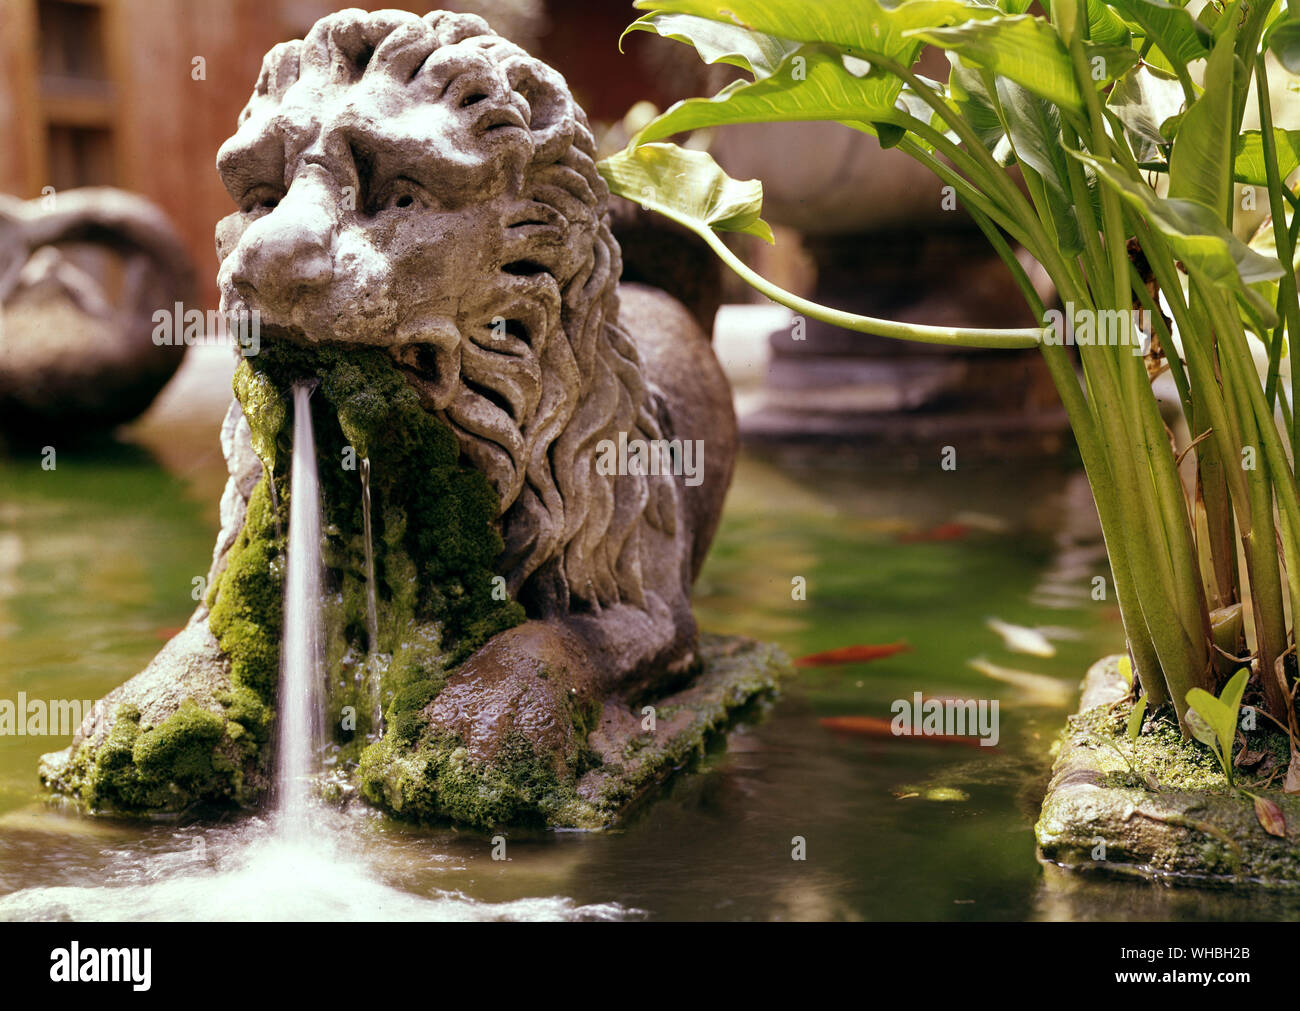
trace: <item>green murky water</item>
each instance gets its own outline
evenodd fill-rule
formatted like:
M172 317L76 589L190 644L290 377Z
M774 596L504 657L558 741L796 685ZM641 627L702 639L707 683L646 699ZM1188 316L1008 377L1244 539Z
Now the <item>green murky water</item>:
M696 593L702 627L774 639L795 657L851 644L907 642L912 649L869 663L802 668L783 696L618 832L510 835L504 860L493 860L490 838L449 830L417 830L358 814L328 815L314 852L286 851L254 816L219 825L125 824L66 815L42 804L35 773L37 757L66 739L0 736L0 918L436 918L899 919L1296 917L1300 897L1199 891L1139 883L1086 883L1044 875L1034 858L1032 830L1048 769L1047 748L1074 701L1074 687L1089 662L1121 642L1114 603L1090 599L1091 579L1105 571L1085 486L1078 475L1031 464L901 472L887 462L824 458L805 452L797 462L747 455L741 464L722 529ZM55 471L43 471L36 456L0 464L0 698L96 698L142 668L192 610L193 579L208 568L224 471L217 442L220 396L187 406L186 423L157 410L122 446L90 455L60 454ZM917 692L1000 701L1000 741L996 748L838 732L820 721L841 716L889 718L891 701ZM1049 658L1012 654L985 622L990 617L1048 629L1057 653ZM1044 676L1029 689L996 681L968 664L978 659ZM795 836L803 838L806 860L791 859ZM806 600L792 599L796 576L806 582Z

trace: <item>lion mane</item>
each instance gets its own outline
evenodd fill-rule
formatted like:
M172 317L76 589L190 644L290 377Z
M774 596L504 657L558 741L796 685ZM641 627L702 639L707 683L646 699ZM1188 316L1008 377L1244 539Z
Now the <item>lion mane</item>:
M278 105L292 84L314 75L335 82L341 75L402 74L409 80L434 62L453 82L458 74L474 73L476 89L497 88L527 124L528 141L506 157L509 192L517 211L502 221L502 259L497 276L477 279L475 293L518 312L520 300L541 324L511 331L506 350L483 328L460 326L458 389L437 413L454 429L466 458L486 474L499 493L504 551L498 566L512 591L534 615L600 610L618 603L645 606L642 567L648 528L672 538L680 496L671 474L600 474L596 461L603 440L657 440L670 436L660 395L646 379L636 345L619 323L618 285L623 263L607 215L608 189L596 168L596 145L586 118L559 74L495 32L479 16L438 11L421 17L405 12L348 10L324 18L302 40L280 44L266 55L252 98L240 116L240 124L266 104Z

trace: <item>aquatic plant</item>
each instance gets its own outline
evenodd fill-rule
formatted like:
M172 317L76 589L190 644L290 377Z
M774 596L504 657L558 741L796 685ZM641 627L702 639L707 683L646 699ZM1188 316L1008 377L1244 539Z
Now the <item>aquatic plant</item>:
M1189 690L1211 691L1248 662L1267 713L1290 732L1292 760L1285 789L1300 792L1300 737L1295 712L1294 632L1286 621L1300 610L1300 504L1292 462L1300 435L1292 370L1282 371L1288 337L1300 332L1294 265L1300 201L1284 181L1300 164L1300 133L1274 128L1269 91L1282 74L1266 60L1270 50L1286 73L1300 72L1300 10L1279 1L1210 3L1195 16L1177 0L1043 0L1049 16L1028 15L1029 0L817 0L637 0L645 14L629 27L692 45L706 63L728 63L747 74L711 97L681 100L643 127L624 150L600 165L611 189L694 230L745 282L795 312L855 331L954 347L1040 348L1065 407L1096 500L1134 669L1152 710L1171 704L1187 736ZM761 183L730 180L707 154L662 142L685 131L734 123L824 119L873 136L927 166L942 184L942 197L959 201L1011 272L1041 329L937 328L854 315L801 298L760 277L717 234L732 230L772 239L761 215ZM1190 436L1175 445L1151 382L1168 371ZM1249 209L1259 190L1271 217L1248 244L1232 231L1239 202ZM1054 284L1064 309L1046 306L1013 250L1018 245L1038 262ZM925 78L914 69L926 44L945 50L951 69L946 83ZM1194 488L1185 488L1178 467L1189 453L1195 463ZM1241 128L1250 105L1257 109L1262 129ZM1268 365L1256 369L1252 348Z
M1188 721L1193 736L1211 750L1219 762L1229 785L1234 785L1233 764L1233 750L1241 701L1248 678L1248 672L1244 667L1229 681L1218 698L1199 688L1189 690L1187 700L1189 707Z

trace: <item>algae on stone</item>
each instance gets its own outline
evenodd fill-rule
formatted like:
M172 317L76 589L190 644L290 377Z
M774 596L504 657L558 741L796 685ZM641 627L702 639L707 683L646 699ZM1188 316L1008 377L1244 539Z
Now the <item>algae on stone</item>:
M104 719L93 713L90 727L66 750L43 756L39 773L44 785L81 803L91 810L128 814L176 813L199 804L248 806L259 800L269 782L263 746L268 738L269 712L253 692L231 684L230 664L204 623L198 621L180 632L147 669L113 692L101 703ZM178 655L184 680L177 683L174 662Z
M1041 859L1070 869L1161 877L1173 880L1300 884L1300 797L1287 795L1239 771L1238 784L1279 804L1287 823L1287 839L1268 835L1258 822L1251 798L1231 788L1213 756L1196 742L1182 738L1176 727L1152 719L1134 747L1123 734L1124 724L1133 703L1127 700L1128 689L1118 672L1117 656L1096 663L1088 672L1079 713L1070 718L1058 744L1052 778L1035 830ZM1249 738L1254 749L1276 747L1262 727ZM1133 760L1135 775L1119 752ZM1152 790L1144 777L1151 776L1157 788Z

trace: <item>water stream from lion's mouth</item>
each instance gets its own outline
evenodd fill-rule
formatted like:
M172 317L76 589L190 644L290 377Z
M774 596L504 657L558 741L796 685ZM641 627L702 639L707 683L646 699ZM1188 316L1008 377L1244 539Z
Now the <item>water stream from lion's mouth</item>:
M365 568L367 603L367 642L368 662L366 666L368 685L373 705L372 726L376 735L382 734L383 720L376 661L380 654L373 540L371 489L370 484L371 466L368 456L360 461L361 491L363 522Z
M321 596L323 563L321 553L322 530L319 480L309 399L315 384L297 383L294 387L294 432L291 470L289 539L284 601L277 730L277 827L284 838L306 839L313 789L312 777L320 754L323 725L323 665Z
M371 510L370 473L371 468L369 458L363 458L360 462L361 483L367 589L367 623L368 651L373 654L378 650L378 626Z

